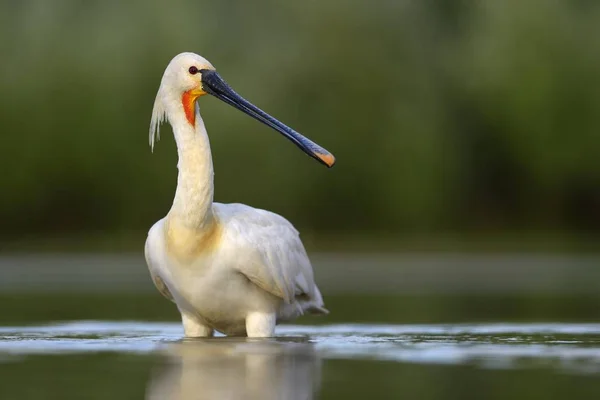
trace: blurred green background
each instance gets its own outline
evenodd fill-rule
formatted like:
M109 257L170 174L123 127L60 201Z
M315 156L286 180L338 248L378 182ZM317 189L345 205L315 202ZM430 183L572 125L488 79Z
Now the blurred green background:
M4 1L0 2L0 124L3 172L0 177L1 250L75 248L140 251L148 228L168 212L176 186L176 153L170 127L163 128L163 138L152 154L148 145L148 128L153 102L165 66L176 53L191 50L208 58L238 93L333 152L339 163L330 171L307 157L273 131L215 99L202 97L200 104L211 140L215 166L216 202L240 202L281 213L298 227L311 250L375 249L388 251L449 248L597 250L600 227L600 3L586 0L559 1L360 1L336 0L295 2L171 1Z

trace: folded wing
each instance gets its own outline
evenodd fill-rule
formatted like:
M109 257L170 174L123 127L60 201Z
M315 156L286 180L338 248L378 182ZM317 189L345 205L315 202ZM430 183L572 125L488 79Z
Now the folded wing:
M310 299L315 297L315 286L312 266L296 229L284 218L274 213L250 207L240 204L224 204L215 203L214 207L217 215L224 227L225 243L231 247L225 250L236 257L237 269L252 282L264 290L290 303L300 296Z

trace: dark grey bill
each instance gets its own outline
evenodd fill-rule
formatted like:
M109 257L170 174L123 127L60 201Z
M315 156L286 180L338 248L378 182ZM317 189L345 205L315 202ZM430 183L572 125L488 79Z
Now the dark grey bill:
M306 153L328 167L332 167L335 162L335 157L328 151L292 129L263 111L246 100L236 93L220 76L216 71L205 69L200 70L202 77L202 89L206 92L225 102L279 132Z

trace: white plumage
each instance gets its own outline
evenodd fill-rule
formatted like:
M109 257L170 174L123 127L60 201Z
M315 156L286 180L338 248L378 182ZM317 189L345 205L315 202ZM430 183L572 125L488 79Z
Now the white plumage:
M165 119L172 125L179 155L177 188L173 204L167 216L156 223L149 232L145 247L145 254L151 277L160 292L175 303L180 311L186 336L211 336L215 330L230 335L246 335L252 337L273 337L276 323L296 318L306 312L322 314L327 313L319 290L315 283L311 264L296 229L284 218L274 213L240 204L213 203L213 168L209 141L196 99L207 93L212 94L256 118L257 111L249 112L243 107L253 107L225 85L208 61L194 53L182 53L172 60L165 71L155 102L150 131L150 140L153 147L161 121ZM333 155L275 120L277 124L263 121L289 138L311 156L330 166L334 163Z

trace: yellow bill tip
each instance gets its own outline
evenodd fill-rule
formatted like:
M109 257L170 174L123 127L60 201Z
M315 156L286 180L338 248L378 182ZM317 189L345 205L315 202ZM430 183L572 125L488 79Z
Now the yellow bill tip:
M319 153L317 153L317 155L321 161L322 161L330 168L334 165L336 160L334 156L330 153L323 154Z

